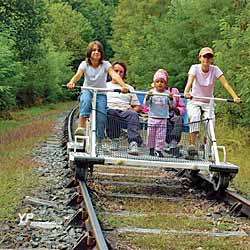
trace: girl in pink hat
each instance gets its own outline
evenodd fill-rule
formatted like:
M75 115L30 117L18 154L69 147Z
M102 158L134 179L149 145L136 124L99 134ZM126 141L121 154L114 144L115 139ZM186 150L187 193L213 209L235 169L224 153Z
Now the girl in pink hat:
M147 145L150 150L150 155L160 157L164 157L163 150L165 143L167 124L167 120L169 116L169 108L171 101L169 97L165 95L157 95L164 93L168 94L169 92L166 90L167 76L162 70L158 70L154 75L153 80L153 89L149 91L146 97L146 104L149 108L148 118L147 141Z

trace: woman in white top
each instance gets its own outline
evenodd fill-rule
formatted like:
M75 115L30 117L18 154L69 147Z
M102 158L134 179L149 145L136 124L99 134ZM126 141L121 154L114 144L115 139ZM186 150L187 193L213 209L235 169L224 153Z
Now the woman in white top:
M68 88L74 88L76 82L80 80L84 74L84 82L83 86L101 88L106 88L106 81L108 73L114 80L115 78L117 82L122 88L122 92L126 93L128 90L124 82L120 76L113 69L110 62L104 60L104 52L102 44L98 41L94 41L88 44L86 56L86 60L81 62L76 73L72 78L67 85ZM86 121L90 115L92 109L92 105L93 91L84 89L81 93L80 100L80 111L79 122L78 127L75 134L80 135L84 135L85 132L84 129L86 125ZM96 121L97 127L97 137L99 141L104 138L104 133L106 121L107 113L107 98L105 93L97 94L97 100L96 105L97 117Z

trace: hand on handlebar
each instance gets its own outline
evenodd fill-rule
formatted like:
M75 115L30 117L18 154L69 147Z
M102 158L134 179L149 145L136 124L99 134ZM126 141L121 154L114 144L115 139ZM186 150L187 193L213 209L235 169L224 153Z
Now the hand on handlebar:
M72 89L76 88L75 87L75 83L70 82L68 83L67 84L67 88Z
M237 98L233 98L234 103L240 103L241 101L239 97L235 97Z
M121 90L122 93L128 93L129 91L128 87L126 86L124 87L122 87Z
M184 97L187 99L191 99L192 97L190 93L184 92Z
M147 93L147 95L150 96L148 97L153 96L153 91L151 90L150 89Z
M173 93L169 93L169 95L168 95L170 100L174 100L173 99L174 94Z

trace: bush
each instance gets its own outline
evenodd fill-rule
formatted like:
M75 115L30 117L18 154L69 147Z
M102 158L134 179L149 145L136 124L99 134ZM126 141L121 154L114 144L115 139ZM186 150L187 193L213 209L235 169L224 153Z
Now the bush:
M9 111L10 107L15 106L15 94L13 92L13 88L5 86L0 86L0 117L4 118L8 118L9 116Z

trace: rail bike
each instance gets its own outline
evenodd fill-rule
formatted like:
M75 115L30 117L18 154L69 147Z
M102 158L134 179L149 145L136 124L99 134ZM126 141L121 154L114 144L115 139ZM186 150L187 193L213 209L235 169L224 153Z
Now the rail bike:
M225 146L217 145L213 121L211 118L199 121L196 125L200 127L200 132L197 137L196 144L196 149L194 154L190 156L188 149L189 131L190 124L187 119L187 114L184 115L184 122L181 128L182 131L180 140L176 148L175 154L170 150L167 143L163 152L163 158L156 155L150 155L149 150L146 145L147 139L147 132L150 128L147 119L147 114L139 114L140 118L138 127L143 143L139 145L136 154L129 153L128 131L129 123L111 116L106 117L113 134L113 138L107 131L101 143L97 143L96 128L96 98L98 93L112 91L121 91L119 90L104 89L85 87L81 87L81 89L87 89L93 93L92 108L92 112L86 126L86 133L83 135L72 136L71 140L67 143L67 148L69 165L74 166L76 178L86 181L89 173L93 168L95 164L124 165L142 167L172 169L200 173L206 176L212 183L214 191L220 191L226 189L229 184L239 171L239 167L226 161L226 151ZM135 91L131 93L135 93L139 98L140 101L147 93L146 91ZM214 101L233 101L228 99L216 98L209 98L211 107ZM79 110L75 108L71 123L73 123L73 116L77 116ZM69 129L73 135L74 127L69 125Z

